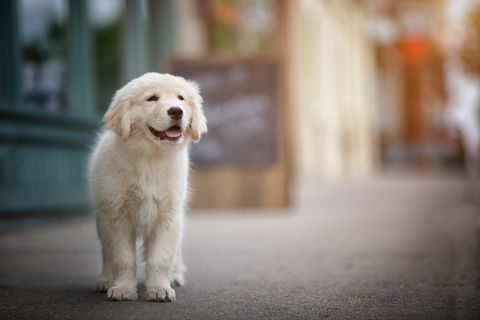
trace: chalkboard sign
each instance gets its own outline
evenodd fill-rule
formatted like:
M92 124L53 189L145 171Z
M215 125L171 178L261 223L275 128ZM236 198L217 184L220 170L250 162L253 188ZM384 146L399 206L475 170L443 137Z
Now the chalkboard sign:
M231 61L201 60L178 60L173 62L171 73L193 80L199 84L204 101L204 109L208 122L209 132L204 136L199 144L192 145L191 154L194 163L200 165L228 164L239 165L268 165L275 164L278 160L278 142L279 138L278 129L279 101L279 70L278 65L275 61L262 59Z

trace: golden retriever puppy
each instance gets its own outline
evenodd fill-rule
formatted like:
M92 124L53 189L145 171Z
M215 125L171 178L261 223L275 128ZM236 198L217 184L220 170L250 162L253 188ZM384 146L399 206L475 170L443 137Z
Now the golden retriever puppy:
M128 83L116 92L104 118L106 127L99 137L91 157L89 170L91 190L96 213L98 233L101 241L103 262L102 273L97 285L98 291L107 293L107 298L113 300L133 300L137 298L136 259L136 238L143 240L143 254L146 265L145 275L146 299L154 301L175 301L175 293L170 284L183 285L185 268L182 260L181 245L185 206L187 195L187 181L189 169L188 145L191 140L197 142L207 130L207 122L202 110L202 99L197 85L180 77L167 74L147 73Z

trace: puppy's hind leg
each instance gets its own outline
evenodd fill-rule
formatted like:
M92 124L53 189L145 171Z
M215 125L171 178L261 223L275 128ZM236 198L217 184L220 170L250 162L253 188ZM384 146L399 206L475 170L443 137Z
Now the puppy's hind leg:
M185 275L186 270L186 266L184 265L181 251L180 247L177 251L177 252L173 266L171 282L176 285L179 286L185 286L186 282Z

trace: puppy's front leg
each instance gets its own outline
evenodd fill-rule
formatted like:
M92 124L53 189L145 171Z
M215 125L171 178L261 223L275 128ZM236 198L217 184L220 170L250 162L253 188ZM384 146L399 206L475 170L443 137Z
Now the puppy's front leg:
M112 260L111 263L113 271L113 282L111 287L107 291L107 298L111 300L135 300L137 296L136 264L136 254L135 231L127 219L123 220L117 220L114 226L109 229L107 235L105 235L108 246L111 251L110 256Z
M146 275L145 283L146 289L146 300L166 302L167 301L175 301L175 292L172 288L170 282L174 259L180 242L182 225L180 214L176 213L170 214L171 213L161 216L145 241Z

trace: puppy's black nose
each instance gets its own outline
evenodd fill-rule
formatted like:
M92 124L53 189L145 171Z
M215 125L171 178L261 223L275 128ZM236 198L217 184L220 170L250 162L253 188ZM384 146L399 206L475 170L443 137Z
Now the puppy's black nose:
M167 112L170 117L176 120L180 120L182 118L183 114L183 110L181 108L177 107L172 107L168 109Z

